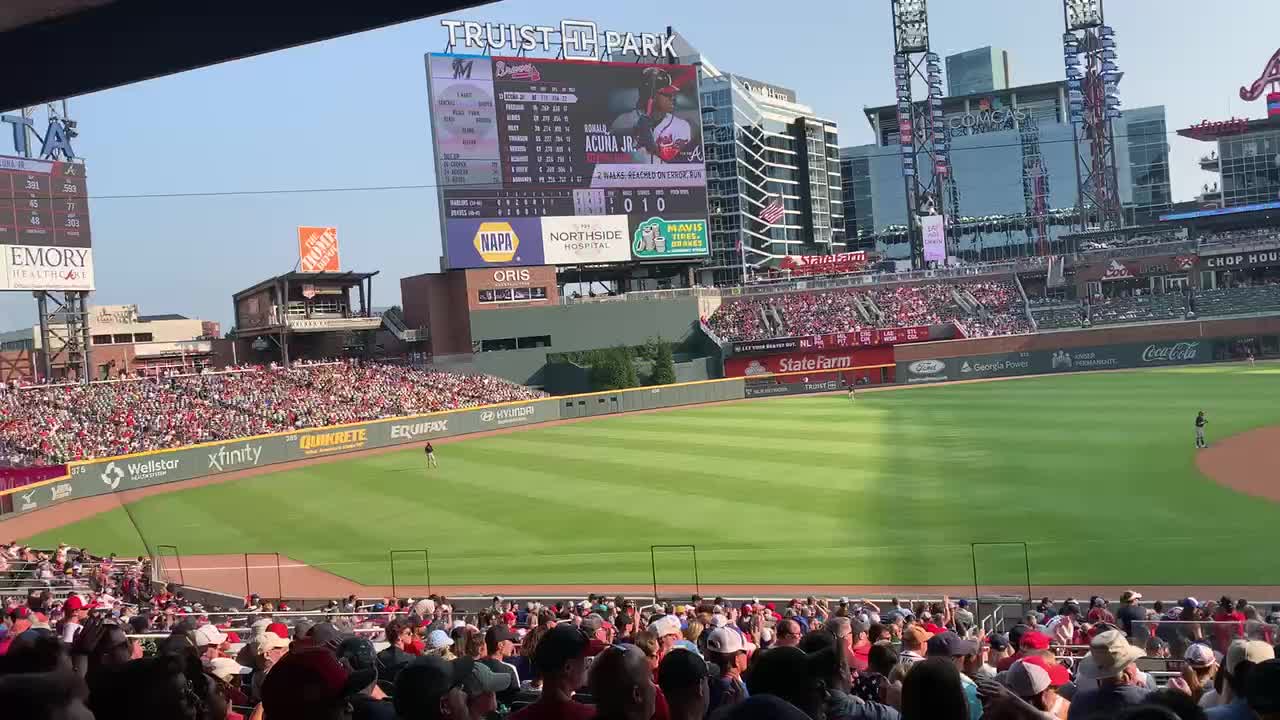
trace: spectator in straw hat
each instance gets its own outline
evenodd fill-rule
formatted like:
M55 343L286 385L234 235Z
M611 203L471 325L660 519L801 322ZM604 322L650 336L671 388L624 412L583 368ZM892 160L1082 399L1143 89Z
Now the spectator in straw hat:
M1144 686L1136 662L1145 654L1142 649L1130 644L1121 631L1111 630L1096 635L1091 642L1089 655L1081 665L1077 675L1078 690L1071 699L1069 718L1075 720L1101 714L1114 714L1129 706L1140 704L1147 698L1148 692Z

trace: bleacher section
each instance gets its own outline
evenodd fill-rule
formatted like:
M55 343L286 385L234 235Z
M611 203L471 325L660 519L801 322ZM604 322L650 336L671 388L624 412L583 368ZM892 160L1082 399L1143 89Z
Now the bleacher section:
M1198 317L1234 315L1267 312L1280 312L1280 284L1260 286L1196 291L1196 309Z

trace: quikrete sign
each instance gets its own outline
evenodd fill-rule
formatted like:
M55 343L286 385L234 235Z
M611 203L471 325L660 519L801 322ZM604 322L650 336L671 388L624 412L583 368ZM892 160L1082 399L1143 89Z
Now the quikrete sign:
M459 47L485 51L505 51L524 52L538 50L549 53L554 49L561 49L565 58L598 58L604 54L629 54L642 57L663 58L675 56L673 37L664 34L601 31L594 22L568 19L560 21L559 26L541 25L528 25L451 20L445 19L440 23L448 32L448 47L450 52L456 52Z
M1202 257L1203 268L1212 270L1239 269L1267 266L1280 264L1280 249L1274 250L1231 254L1227 255L1211 256Z

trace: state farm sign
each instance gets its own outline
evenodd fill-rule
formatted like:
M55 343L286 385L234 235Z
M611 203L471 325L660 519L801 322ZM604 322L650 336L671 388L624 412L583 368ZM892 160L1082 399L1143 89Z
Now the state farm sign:
M891 365L893 361L893 348L886 346L871 348L821 351L802 353L784 353L760 356L739 356L725 359L725 373L729 377L784 373L867 370L879 365Z

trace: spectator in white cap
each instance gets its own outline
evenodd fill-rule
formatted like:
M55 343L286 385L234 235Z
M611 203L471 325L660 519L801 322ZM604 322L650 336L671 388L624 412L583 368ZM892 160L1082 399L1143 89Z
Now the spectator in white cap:
M197 628L193 633L196 647L200 659L206 663L220 657L223 643L227 641L227 635L221 632L212 624L206 624Z
M1146 621L1147 613L1138 603L1143 597L1141 593L1131 590L1127 590L1120 596L1121 607L1117 610L1116 619L1125 635L1132 638L1135 634L1134 622L1140 623Z
M437 655L447 660L453 660L455 656L451 649L454 644L454 640L443 630L438 629L430 632L427 639L427 646L425 654L432 655Z
M1216 654L1208 645L1201 643L1194 643L1188 647L1184 655L1184 667L1181 672L1181 676L1187 684L1193 698L1198 704L1204 698L1207 692L1213 692L1214 680L1219 668L1219 662Z
M741 634L732 628L724 627L712 630L708 636L706 645L708 660L719 669L718 677L711 682L708 713L714 713L717 708L747 698L749 694L740 674L747 668L748 648Z
M1136 663L1145 654L1142 649L1130 644L1120 630L1110 630L1098 634L1091 640L1089 655L1079 668L1076 679L1078 690L1071 700L1069 720L1075 720L1100 715L1114 715L1129 706L1143 703L1149 694L1145 687Z
M675 616L669 615L663 615L653 620L650 624L648 630L656 636L659 644L658 655L658 661L681 640L682 636L680 621Z

